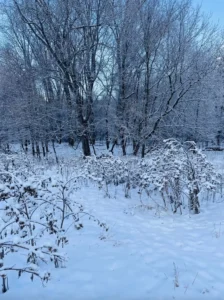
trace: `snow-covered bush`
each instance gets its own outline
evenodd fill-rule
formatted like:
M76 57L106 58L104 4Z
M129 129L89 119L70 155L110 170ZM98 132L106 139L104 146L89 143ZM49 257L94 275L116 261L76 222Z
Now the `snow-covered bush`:
M81 229L84 225L80 221L80 216L85 216L94 221L100 226L107 230L106 225L87 212L82 205L76 202L73 196L74 191L78 188L77 183L79 175L74 175L65 166L61 166L58 171L49 176L47 172L44 173L40 165L36 170L32 164L24 168L17 160L14 165L4 165L4 159L0 173L0 218L1 222L0 231L0 274L3 284L2 292L6 292L8 288L7 282L8 278L7 274L11 271L17 271L19 276L23 273L27 273L31 275L31 279L38 277L43 281L48 281L50 277L50 273L43 270L46 264L53 263L56 268L64 266L66 260L66 256L61 250L68 241L67 232L67 228Z
M134 158L130 158L126 159L115 157L107 156L103 156L99 158L94 157L94 158L90 157L83 161L84 165L82 168L83 172L83 176L87 178L92 181L98 182L100 189L104 186L106 187L106 191L108 191L108 185L111 184L117 186L122 184L125 185L126 196L128 196L128 190L137 186L136 184L138 180L139 176L139 169L136 167L138 163L138 159Z
M125 186L125 196L128 196L128 191L134 188L138 188L141 194L144 190L149 196L156 191L161 198L166 209L170 205L173 212L182 211L182 206L185 207L185 200L187 199L190 212L195 213L199 213L200 202L199 197L204 191L212 193L217 190L220 184L220 180L213 167L207 160L205 155L197 148L195 142L186 142L182 144L174 139L164 140L164 145L158 149L154 150L143 159L133 158L122 158L107 156L101 156L100 158L90 157L82 161L80 167L83 173L83 176L98 183L100 187L105 186L108 195L108 185L112 184L117 186L121 184Z
M199 194L205 192L213 192L217 190L220 184L219 176L215 171L212 165L207 161L206 157L196 146L195 142L186 142L182 144L174 139L171 139L164 141L164 147L152 153L152 157L156 157L152 161L152 171L153 183L158 187L164 202L165 207L170 202L173 212L176 212L179 207L181 212L181 207L184 203L184 199L188 198L188 204L190 212L195 213L199 213L200 209Z
M44 263L53 262L56 268L65 261L65 256L59 250L57 243L58 236L61 231L57 224L57 220L52 212L55 210L55 205L48 202L43 192L42 182L38 182L36 178L30 178L29 181L23 181L17 176L11 173L4 171L0 173L0 195L1 199L0 204L1 215L0 240L1 263L0 272L3 282L3 287L2 292L7 292L6 281L8 271L18 271L19 276L25 272L31 274L31 280L35 275L45 281L49 280L50 272L41 272L41 266ZM14 256L15 264L11 264L13 257L10 261L10 265L5 264L9 255ZM20 261L21 257L25 257L25 260ZM50 241L47 237L51 235Z

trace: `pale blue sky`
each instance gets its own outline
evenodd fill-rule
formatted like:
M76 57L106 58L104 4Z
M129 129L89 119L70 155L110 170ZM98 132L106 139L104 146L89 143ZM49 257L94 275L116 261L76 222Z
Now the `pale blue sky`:
M212 13L212 19L215 23L219 22L220 25L224 27L224 0L192 0L192 2L197 4L201 4L201 10L207 13Z

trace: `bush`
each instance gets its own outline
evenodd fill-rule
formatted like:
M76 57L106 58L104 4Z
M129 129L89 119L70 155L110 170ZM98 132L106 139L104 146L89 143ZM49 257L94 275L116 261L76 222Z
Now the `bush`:
M182 144L174 139L169 139L164 141L164 145L158 149L154 150L143 159L133 158L119 158L106 156L98 158L94 157L90 157L82 161L80 168L83 170L83 176L98 183L101 188L105 186L108 195L108 185L125 185L125 196L128 196L128 191L132 188L138 188L140 194L144 191L149 195L157 191L162 199L165 209L170 205L173 212L176 213L178 209L182 212L181 208L184 204L184 200L188 198L188 205L190 212L195 214L199 213L200 209L199 195L204 192L213 193L220 187L220 177L215 171L212 165L207 161L206 157L196 146L195 142L186 142Z
M8 288L8 272L13 271L17 271L20 278L22 273L29 273L33 281L34 277L39 277L43 282L47 282L50 277L49 271L43 272L42 269L46 264L53 263L56 268L63 266L67 259L61 249L68 243L67 228L73 225L75 229L80 229L84 227L80 220L80 216L84 215L95 222L106 230L108 230L106 225L90 214L86 212L83 206L75 201L72 196L74 191L78 188L77 181L77 177L67 170L66 166L61 166L56 174L50 177L44 173L41 166L35 169L35 165L29 164L23 167L20 159L15 159L13 164L3 161L9 157L2 157L2 163L0 175L0 217L3 225L0 228L0 275L2 278L2 293L6 292ZM5 264L6 256L10 256L10 266ZM20 263L21 256L23 258Z

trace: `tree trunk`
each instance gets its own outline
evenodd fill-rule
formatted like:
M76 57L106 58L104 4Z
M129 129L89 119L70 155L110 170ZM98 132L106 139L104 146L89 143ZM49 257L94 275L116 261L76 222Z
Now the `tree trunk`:
M45 143L46 153L49 153L48 142L46 141Z
M69 145L73 147L75 143L74 138L70 136L69 137L68 141Z
M121 140L121 144L123 156L126 156L126 142L124 136L122 136Z
M110 146L109 136L108 123L108 119L106 119L106 147L108 151Z
M57 165L59 162L58 158L55 147L55 143L53 139L52 142L52 146L55 156Z
M113 155L114 148L117 144L117 139L115 139L110 151Z
M43 141L42 143L42 147L43 157L47 156L46 155L45 147Z
M25 146L24 144L25 148L25 151L28 152L28 142L29 141L25 140Z
M82 137L82 147L84 156L91 156L91 153L89 139L88 137L85 133Z
M135 140L133 140L133 155L137 156L138 152L140 148L140 143L138 142L137 144Z
M145 144L142 145L141 157L144 158L145 156Z
M35 146L33 140L32 142L32 153L34 157L36 153L35 150Z
M107 136L106 138L106 147L108 151L110 146L110 142Z
M40 153L40 149L39 144L40 143L36 142L36 153L38 158L41 158Z

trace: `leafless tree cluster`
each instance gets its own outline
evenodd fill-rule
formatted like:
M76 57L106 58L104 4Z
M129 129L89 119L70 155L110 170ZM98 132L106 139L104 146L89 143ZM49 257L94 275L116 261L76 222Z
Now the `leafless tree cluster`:
M72 146L81 143L84 155L89 156L96 140L104 140L108 149L112 151L116 144L121 145L123 154L126 154L128 142L133 144L133 154L145 155L147 145L155 138L178 136L200 140L205 122L204 117L205 107L212 107L205 101L216 79L218 50L220 50L218 31L201 12L199 8L194 8L190 0L8 0L1 6L4 19L2 26L5 42L1 49L0 76L0 142L20 141L25 149L28 144L32 144L33 154L47 153L49 142L68 141ZM207 139L208 135L204 133L203 140ZM218 131L213 128L213 136Z

